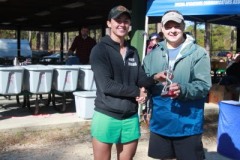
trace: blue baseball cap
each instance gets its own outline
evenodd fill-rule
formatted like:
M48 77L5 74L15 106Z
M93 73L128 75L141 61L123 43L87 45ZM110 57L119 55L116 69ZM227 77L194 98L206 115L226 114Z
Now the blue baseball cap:
M161 38L159 34L157 33L152 33L151 35L150 33L149 40L157 39L160 39Z

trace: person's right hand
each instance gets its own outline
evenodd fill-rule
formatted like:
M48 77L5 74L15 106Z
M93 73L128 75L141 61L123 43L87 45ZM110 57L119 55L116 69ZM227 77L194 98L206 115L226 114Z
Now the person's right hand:
M154 75L154 77L153 77L155 81L159 81L162 82L166 81L166 75L165 71L161 72L160 72Z

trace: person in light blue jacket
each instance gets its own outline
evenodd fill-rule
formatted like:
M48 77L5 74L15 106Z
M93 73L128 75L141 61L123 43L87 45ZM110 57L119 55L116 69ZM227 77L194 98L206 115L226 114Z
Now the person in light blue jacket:
M160 82L150 88L149 93L150 91L153 104L152 112L150 122L150 135L148 155L151 157L161 159L168 159L175 158L179 160L201 160L205 158L202 142L202 138L204 118L204 105L206 97L211 87L210 62L210 58L205 49L196 44L192 37L184 35L184 30L185 26L184 19L181 13L175 10L171 10L166 12L163 16L161 21L162 25L162 31L166 40L157 44L159 45L145 57L143 65L148 76L154 76L155 73L164 72L167 68L172 70L173 76L170 76L172 83L170 83L168 94L161 95L165 83Z

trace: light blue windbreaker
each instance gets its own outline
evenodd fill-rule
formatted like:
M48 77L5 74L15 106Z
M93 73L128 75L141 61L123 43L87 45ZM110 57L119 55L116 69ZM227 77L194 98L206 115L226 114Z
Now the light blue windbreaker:
M181 92L178 98L174 99L166 97L161 97L160 95L163 87L161 83L159 83L150 88L150 91L153 103L152 113L150 123L150 130L153 132L164 136L173 137L189 136L191 135L200 134L203 132L204 112L204 105L205 99L211 87L210 62L210 58L208 54L205 49L196 44L191 40L187 37L177 57L173 67L173 73L174 77L172 81L179 83L181 88ZM159 43L157 47L148 54L144 59L144 69L148 76L152 76L154 74L159 72L164 71L165 66L168 65L168 52L166 48L166 42L164 41Z

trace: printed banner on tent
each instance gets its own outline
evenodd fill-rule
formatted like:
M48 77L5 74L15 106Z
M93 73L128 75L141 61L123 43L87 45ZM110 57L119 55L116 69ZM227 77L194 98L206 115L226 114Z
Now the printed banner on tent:
M166 1L160 0L148 0L147 9L147 16L162 16L166 10L176 10L180 11L183 15L236 15L234 14L239 15L240 13L240 0L170 0Z

